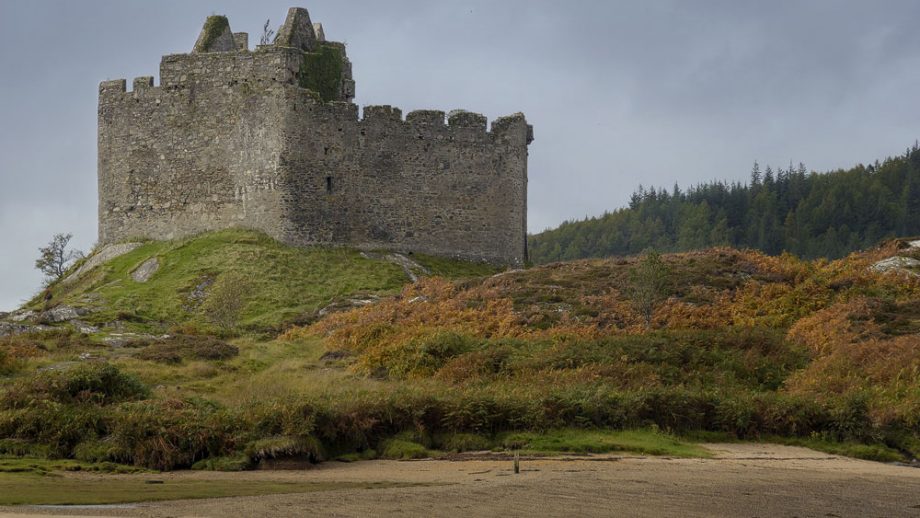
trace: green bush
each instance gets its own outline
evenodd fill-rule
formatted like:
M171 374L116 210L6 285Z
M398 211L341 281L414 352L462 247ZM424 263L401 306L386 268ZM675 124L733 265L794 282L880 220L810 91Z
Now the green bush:
M480 435L468 433L447 433L435 438L438 449L446 451L455 452L477 451L490 450L493 446L493 442L487 437Z
M72 455L74 459L90 463L109 462L119 459L123 459L127 457L126 453L110 440L88 440L79 443L74 447Z
M176 335L165 339L156 341L143 348L135 357L142 359L156 362L176 364L185 359L208 360L225 360L236 356L240 353L237 347L211 336L187 335Z
M105 434L108 428L107 409L96 405L66 405L51 401L35 401L30 407L0 411L0 437L19 440L47 447L48 456L69 457L77 444L86 440L92 440Z
M253 462L247 455L235 455L203 459L190 466L194 470L217 471L244 471L253 468Z
M381 457L386 459L403 460L426 458L431 456L431 452L421 444L407 440L396 438L384 440L381 444Z
M6 376L14 373L21 368L22 362L15 358L5 350L0 349L0 376Z
M326 458L324 450L319 441L312 437L275 436L261 439L252 442L247 445L245 450L246 456L256 462L267 459L290 458L306 458L311 462L320 462Z
M235 415L212 405L191 401L164 400L126 403L119 406L112 416L111 439L119 450L127 455L117 461L155 469L169 470L181 467L189 467L201 459L230 455L238 449L240 436L239 421Z
M0 408L19 408L34 407L36 401L51 401L59 403L80 403L104 405L125 401L141 399L149 396L149 390L135 376L121 372L117 367L108 363L88 363L57 371L36 373L29 379L10 387L0 399Z

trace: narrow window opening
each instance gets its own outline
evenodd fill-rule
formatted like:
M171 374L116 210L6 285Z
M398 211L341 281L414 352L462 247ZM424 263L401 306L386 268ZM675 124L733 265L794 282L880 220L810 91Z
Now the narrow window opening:
M328 194L332 193L333 189L333 178L332 176L328 176L325 178L326 182L326 190L327 194Z

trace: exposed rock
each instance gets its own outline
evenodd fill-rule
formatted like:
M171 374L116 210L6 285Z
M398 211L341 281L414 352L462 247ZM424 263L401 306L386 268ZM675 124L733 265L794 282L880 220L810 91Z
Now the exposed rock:
M430 275L430 271L426 268L418 263L399 253L382 254L373 252L362 252L361 256L368 259L377 260L384 260L399 265L404 271L409 279L414 283L418 281L418 274Z
M147 282L153 274L157 272L159 268L159 260L155 257L151 257L145 261L132 272L132 279L136 282Z
M208 294L208 290L214 282L214 278L208 277L199 283L188 295L188 299L192 302L197 303L201 303Z
M379 301L379 297L372 295L368 295L368 298L353 298L337 300L320 309L316 314L319 318L331 313L340 312L372 304Z
M60 371L67 370L76 366L79 363L75 361L64 361L38 368L37 371L39 372L56 371Z
M497 278L512 274L523 272L526 270L522 269L510 269L505 271L497 273L491 276L491 278Z
M55 323L66 322L76 320L80 317L88 313L88 311L82 308L75 308L65 305L61 305L53 308L42 313L39 317L40 321L48 323Z
M80 321L72 321L71 324L76 331L83 334L91 334L98 333L100 330L96 327Z
M425 302L429 300L427 296L417 296L412 298L408 300L408 303Z
M920 276L920 272L913 270L920 269L920 260L915 259L908 257L895 256L877 262L870 267L873 271L880 272L897 271L914 276Z
M141 245L140 243L118 243L104 246L84 262L78 269L63 280L62 283L66 284L74 281L89 271L102 264L114 258L129 252L135 249Z
M9 316L9 319L14 322L23 322L27 320L32 320L36 316L35 312L30 310L26 311L20 310L13 313Z
M157 340L164 340L170 338L170 334L158 336L146 334L126 333L113 333L103 338L102 337L102 342L111 347L116 348L124 347L126 345L132 342L151 342Z
M42 332L50 330L55 328L44 325L31 325L7 322L0 322L0 336L4 336L21 334Z
M19 334L27 332L30 326L23 325L10 322L4 322L0 321L0 337L5 336Z
M908 242L908 248L913 248L920 249L920 240L916 240Z

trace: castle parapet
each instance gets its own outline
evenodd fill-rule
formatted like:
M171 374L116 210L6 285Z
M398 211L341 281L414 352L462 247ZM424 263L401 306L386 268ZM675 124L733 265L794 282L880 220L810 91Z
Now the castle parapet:
M497 118L492 124L491 132L497 138L504 138L512 141L523 140L525 144L529 145L534 139L532 126L528 124L525 117L522 113L519 112L511 115Z
M126 93L126 79L118 79L116 80L110 80L102 81L99 86L99 90L100 96L109 96L113 94Z
M249 51L248 33L244 32L237 32L233 34L233 38L235 46L237 51Z
M480 129L485 133L487 126L487 119L484 115L463 110L452 110L448 116L448 125L452 127L463 128L471 128Z
M154 80L153 76L141 76L133 79L133 91L136 92L147 90L153 88L154 84Z
M402 122L402 112L399 108L388 105L372 105L364 107L363 118L364 122L379 121Z
M407 114L406 119L407 122L412 125L427 127L441 127L445 126L445 112L438 110L416 110Z

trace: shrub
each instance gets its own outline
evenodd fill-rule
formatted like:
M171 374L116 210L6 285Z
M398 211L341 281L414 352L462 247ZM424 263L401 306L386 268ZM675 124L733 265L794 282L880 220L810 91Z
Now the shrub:
M121 372L116 366L106 363L89 363L58 371L36 373L29 379L9 389L0 399L0 408L25 408L34 406L36 401L51 401L59 403L85 403L103 405L149 397L149 391L135 376Z
M125 458L128 454L111 440L87 440L76 445L73 450L73 458L83 461L92 463L112 461Z
M250 283L248 278L239 273L233 272L226 272L217 278L211 287L201 309L207 320L226 331L230 331L237 327L241 315L246 306Z
M185 359L212 360L222 360L231 358L239 354L238 348L211 336L202 336L176 335L162 340L156 341L142 349L136 356L141 359L165 363L178 363Z
M7 351L3 349L0 349L0 376L4 376L12 374L19 370L21 367L21 361L14 357Z
M171 400L133 402L120 405L112 416L111 439L118 450L126 456L115 460L154 469L169 470L181 467L189 467L198 461L205 458L225 456L234 452L239 441L239 419L231 413L211 405L200 402L169 399Z
M442 450L454 452L479 451L488 450L492 448L492 441L487 437L480 435L468 433L448 433L436 437L436 446Z
M225 456L212 458L208 458L198 461L191 466L191 470L222 471L228 472L239 471L243 471L253 468L252 460L247 456L242 453L237 455Z
M48 455L62 457L70 456L73 449L77 444L86 440L92 440L107 433L108 423L105 408L94 405L66 405L51 401L40 401L35 401L27 408L0 411L0 436L11 439L17 439L30 443L41 445L47 448Z
M393 438L382 441L381 448L381 457L386 459L405 460L431 457L430 451L421 444L407 440L398 438Z
M248 444L245 450L246 454L252 461L257 462L267 459L292 458L306 458L311 462L318 462L325 459L325 454L321 444L314 437L292 436L276 436L257 440Z

